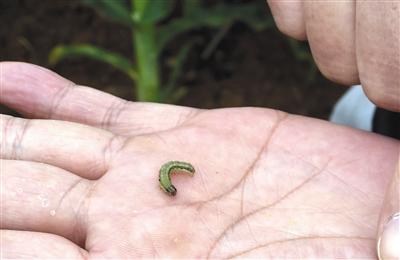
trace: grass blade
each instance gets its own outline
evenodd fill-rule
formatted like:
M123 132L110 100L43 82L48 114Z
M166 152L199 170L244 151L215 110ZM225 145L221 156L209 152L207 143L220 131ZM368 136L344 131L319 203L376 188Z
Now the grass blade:
M123 0L81 0L83 3L91 7L96 10L99 14L114 21L119 22L119 23L131 26L133 25L133 21L130 15L129 8L125 3Z
M176 56L172 71L170 74L170 77L168 83L161 93L161 100L163 101L167 100L173 103L175 102L183 96L186 92L186 90L182 89L178 90L180 91L176 91L176 86L177 80L181 72L188 53L193 44L193 42L191 42L187 44L182 48L181 48L177 56Z
M148 1L140 0L132 0L132 5L134 6L133 13L133 18L137 23L148 24L154 24L167 17L175 6L175 1L171 0L146 0Z
M131 79L136 80L137 74L133 64L127 59L120 55L91 45L85 44L79 44L75 45L60 45L53 48L49 55L49 61L50 65L55 65L61 60L70 57L84 56L87 57L104 62L122 71L128 75Z
M219 28L231 24L236 21L240 21L248 25L254 30L258 31L273 26L273 19L267 15L265 3L255 2L257 3L241 4L219 4L209 8L204 8L199 5L196 5L187 7L188 12L183 17L175 19L161 28L158 34L158 51L161 52L167 43L181 33L201 27L206 27Z

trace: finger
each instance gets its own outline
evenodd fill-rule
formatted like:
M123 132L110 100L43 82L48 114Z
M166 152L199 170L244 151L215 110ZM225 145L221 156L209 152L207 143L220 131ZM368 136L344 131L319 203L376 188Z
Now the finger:
M1 115L0 118L0 134L1 144L0 159L22 160L40 162L56 166L64 169L89 179L97 179L107 170L112 159L123 145L125 138L116 136L109 132L84 125L68 122L44 120L30 120Z
M67 238L79 244L85 240L86 232L84 220L86 213L86 208L87 196L92 187L93 182L81 178L73 174L56 167L41 163L23 161L1 160L1 180L2 184L1 195L0 215L2 220L0 225L2 229L22 230L53 233Z
M280 31L296 39L301 40L306 40L306 34L302 4L302 0L283 1L281 0L267 0L268 3L275 21Z
M2 259L27 259L88 259L88 252L66 239L57 235L35 232L8 230L1 230L0 232L2 240L1 251Z
M306 27L308 41L309 41L313 56L321 72L328 78L334 81L347 85L359 83L355 51L354 37L355 33L354 18L355 20L355 7L353 1L303 1L305 13Z
M89 87L79 86L49 70L31 64L15 62L0 62L0 84L1 89L0 102L27 116L38 118L49 118L77 122L103 128L121 135L142 134L169 129L182 123L194 113L196 109L167 105L147 103L132 103Z
M358 66L362 85L368 97L377 105L386 109L396 111L400 111L400 16L399 12L400 8L400 1L357 1L357 40L356 45Z
M379 259L400 259L400 246L399 248L400 240L400 164L389 186L381 213L378 227L378 231L377 248Z

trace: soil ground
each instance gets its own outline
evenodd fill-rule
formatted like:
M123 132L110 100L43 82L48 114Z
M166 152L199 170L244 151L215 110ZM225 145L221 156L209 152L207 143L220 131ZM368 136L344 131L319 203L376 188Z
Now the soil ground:
M278 109L291 113L327 119L334 103L346 89L328 81L318 73L312 81L306 80L311 66L295 58L288 42L288 38L280 33L274 26L259 32L255 32L245 25L236 22L227 33L208 59L202 59L201 54L210 39L215 35L216 31L208 29L197 30L181 36L172 41L162 59L164 72L169 55L174 54L184 40L193 37L198 37L203 40L192 49L186 62L179 83L187 87L188 93L178 104L187 106L203 108L212 108L246 106L257 106ZM127 28L109 21L99 16L91 9L83 5L77 0L0 0L0 60L23 61L49 67L47 60L49 51L58 44L79 43L90 43L122 54L127 57L132 57L130 32ZM78 84L94 87L129 100L135 100L132 82L125 75L105 64L85 58L66 59L51 69ZM1 108L0 113L11 113L4 108ZM271 17L266 5L266 17Z

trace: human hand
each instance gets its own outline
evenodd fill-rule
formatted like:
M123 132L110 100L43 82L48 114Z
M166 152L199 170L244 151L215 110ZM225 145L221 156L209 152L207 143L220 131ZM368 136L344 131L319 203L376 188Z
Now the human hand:
M7 258L34 257L41 258L127 258L150 257L215 258L240 257L310 258L375 257L377 223L386 187L395 169L399 152L399 142L389 138L332 124L324 121L286 114L282 112L259 108L239 108L204 110L167 105L126 101L87 87L78 86L45 69L30 64L2 62L0 66L1 90L0 102L33 119L23 119L2 115L1 125L1 219L3 256ZM170 197L160 190L158 182L158 169L164 163L171 160L180 160L192 163L196 169L194 177L176 174L172 181L179 191L176 197Z
M267 0L278 27L282 32L295 38L308 40L316 63L323 74L331 80L348 85L361 83L366 94L371 100L379 106L394 111L400 111L400 1L312 1L294 0L290 1L272 0Z

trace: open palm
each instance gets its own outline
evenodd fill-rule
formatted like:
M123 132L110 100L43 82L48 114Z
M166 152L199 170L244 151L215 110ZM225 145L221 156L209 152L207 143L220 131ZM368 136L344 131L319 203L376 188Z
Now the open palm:
M130 103L90 88L77 86L51 72L35 66L18 63L0 63L2 81L0 102L34 118L46 118L54 120L31 120L2 116L1 125L2 192L1 205L2 246L6 257L13 257L130 258L146 257L199 258L262 257L281 258L308 258L375 257L375 238L378 218L386 186L395 169L399 151L399 143L395 140L313 119L290 115L277 111L259 108L239 108L204 110L148 103ZM197 169L194 177L178 173L171 178L179 193L171 198L158 187L158 171L161 165L172 160L188 161Z

